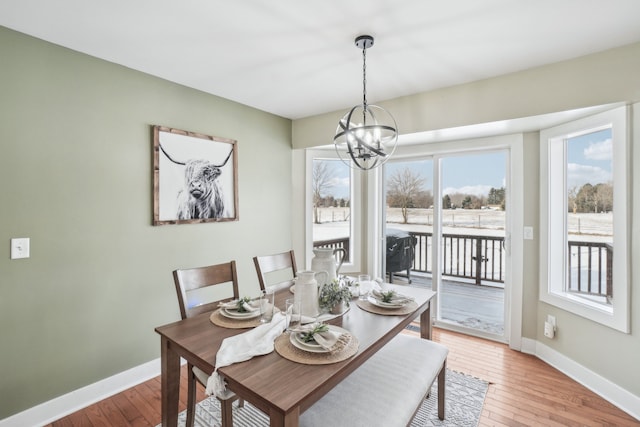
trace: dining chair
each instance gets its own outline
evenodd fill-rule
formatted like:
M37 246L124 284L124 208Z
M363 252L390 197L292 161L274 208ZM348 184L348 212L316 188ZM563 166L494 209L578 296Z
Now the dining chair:
M253 258L259 281L260 289L263 290L268 286L276 291L284 288L288 288L294 284L294 279L297 275L297 271L294 251L290 250L285 252L271 255L257 256ZM275 281L275 283L270 282Z
M217 309L219 303L239 298L236 267L235 260L227 263L188 269L180 269L173 271L173 275L182 319L186 319L205 312L211 312ZM187 414L186 427L194 426L194 419L196 399L196 381L206 387L209 376L202 370L188 363L188 385ZM212 301L203 297L202 289L231 283L231 290L232 296ZM227 399L220 399L221 409L221 421L223 427L229 427L233 426L232 409L232 403L238 398L234 395ZM239 407L243 406L244 402L240 398Z

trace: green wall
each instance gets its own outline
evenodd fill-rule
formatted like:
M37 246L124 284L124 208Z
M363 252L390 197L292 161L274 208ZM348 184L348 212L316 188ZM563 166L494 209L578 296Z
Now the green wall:
M0 145L0 379L0 419L159 357L160 341L154 327L180 319L171 270L237 260L241 292L255 292L258 287L252 256L291 248L291 121L32 38L0 27ZM152 227L152 155L151 126L156 124L238 140L239 222ZM10 260L10 238L31 237L31 259Z

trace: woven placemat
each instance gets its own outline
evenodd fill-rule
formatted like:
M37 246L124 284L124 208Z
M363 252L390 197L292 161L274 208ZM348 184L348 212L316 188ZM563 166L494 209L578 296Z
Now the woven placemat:
M385 308L377 306L373 304L367 300L357 300L356 303L360 308L366 311L377 314L386 315L404 315L409 314L415 311L418 307L417 303L414 300L399 308Z
M221 327L233 329L240 329L257 327L261 324L259 315L253 318L249 319L233 319L223 316L220 312L221 309L216 309L210 316L210 321L214 324ZM274 314L281 311L276 306L274 309Z
M294 346L290 341L290 334L286 332L277 337L274 343L276 351L283 357L287 359L298 363L310 365L319 365L336 363L348 359L357 353L359 346L359 342L356 337L352 336L349 344L340 351L332 353L313 353L304 351Z

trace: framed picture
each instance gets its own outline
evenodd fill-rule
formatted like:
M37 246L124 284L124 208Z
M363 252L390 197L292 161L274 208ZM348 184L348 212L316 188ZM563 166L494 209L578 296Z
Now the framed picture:
M237 150L237 141L160 126L153 126L154 164L154 194L153 225L202 223L207 222L238 221Z

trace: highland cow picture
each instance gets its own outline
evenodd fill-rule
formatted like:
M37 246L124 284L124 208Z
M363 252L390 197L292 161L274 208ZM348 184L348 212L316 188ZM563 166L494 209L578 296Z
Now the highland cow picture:
M237 166L237 145L235 140L216 137L160 126L153 126L154 166L154 204L153 225L230 221L238 221Z

